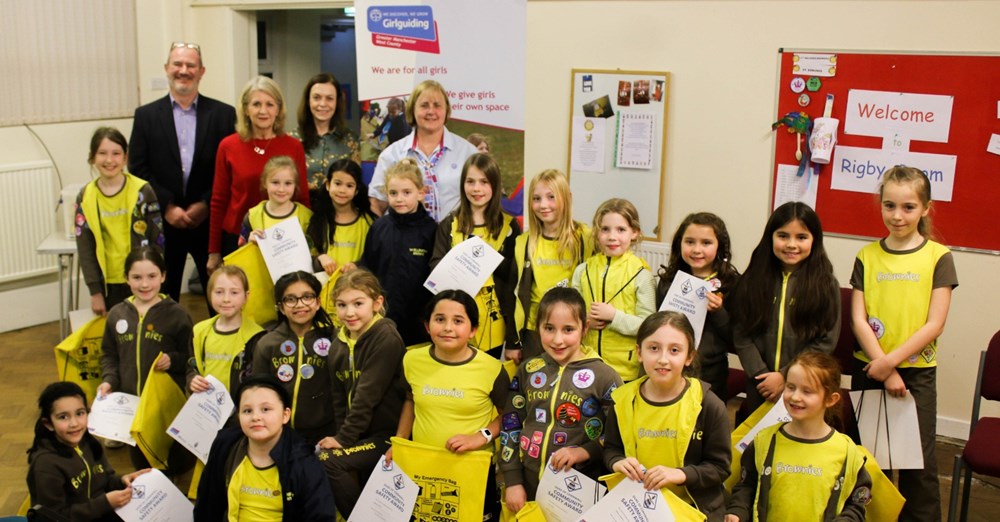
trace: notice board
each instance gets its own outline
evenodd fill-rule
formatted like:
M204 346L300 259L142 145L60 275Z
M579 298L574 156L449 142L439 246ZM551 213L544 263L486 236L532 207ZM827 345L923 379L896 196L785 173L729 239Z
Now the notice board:
M611 198L624 198L633 203L638 210L643 239L661 241L662 194L665 175L666 124L669 89L669 72L581 69L572 69L569 158L567 171L573 195L573 215L575 220L589 224L601 203Z
M827 233L854 237L880 238L888 234L881 220L876 193L881 171L898 164L921 168L932 181L932 222L938 241L957 249L1000 254L1000 56L990 55L779 50L777 120L791 111L802 111L814 119L823 116L827 95L834 95L831 116L840 121L831 163L819 166L816 182L816 210ZM772 202L780 184L779 171L786 173L795 164L797 135L780 128L776 131L772 182Z

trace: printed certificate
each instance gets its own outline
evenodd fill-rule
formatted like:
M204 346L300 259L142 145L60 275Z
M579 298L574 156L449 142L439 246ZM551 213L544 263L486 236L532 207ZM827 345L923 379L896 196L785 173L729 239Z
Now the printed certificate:
M217 434L231 414L234 408L234 404L230 395L223 383L213 376L209 375L205 378L211 383L208 391L192 394L168 428L167 433L174 439L198 457L203 463L207 463L210 448Z
M708 282L681 271L677 271L660 308L660 311L672 310L684 313L688 318L693 328L695 336L695 347L699 346L707 314L707 295L713 291L711 284Z
M116 514L126 522L188 522L193 521L193 505L177 487L159 469L154 469L137 477L132 483L133 492L131 502L116 510Z
M462 290L472 296L477 295L489 277L502 261L504 257L477 236L472 236L450 250L441 260L424 283L424 287L434 294L447 289L455 289Z
M347 522L362 522L376 520L384 522L408 522L413 514L413 510L419 491L418 485L394 462L386 464L384 457L376 465L358 500L356 506Z
M557 471L547 465L541 478L536 494L536 500L548 522L576 522L582 514L596 504L608 489L573 468L568 471Z
M91 434L135 446L136 442L131 436L130 430L139 404L139 397L121 392L114 392L107 395L97 397L92 405L88 420L88 430Z
M297 218L292 217L264 230L265 237L257 241L263 258L274 283L283 275L300 270L312 273L312 262L307 241Z

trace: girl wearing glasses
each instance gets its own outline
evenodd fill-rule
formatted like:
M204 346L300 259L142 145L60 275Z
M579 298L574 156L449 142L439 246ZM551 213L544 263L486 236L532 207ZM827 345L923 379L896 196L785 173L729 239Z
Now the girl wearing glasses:
M275 300L278 313L278 325L260 339L254 352L252 366L254 375L275 375L292 397L290 425L313 446L324 437L335 433L333 404L331 398L331 382L327 364L331 343L331 321L328 315L319 305L320 282L310 273L299 271L283 275L275 284Z

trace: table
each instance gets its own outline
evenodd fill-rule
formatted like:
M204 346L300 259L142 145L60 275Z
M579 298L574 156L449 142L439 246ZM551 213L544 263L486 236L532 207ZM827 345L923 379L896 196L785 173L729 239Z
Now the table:
M66 338L70 333L69 311L75 310L79 295L79 280L78 267L75 263L77 248L75 240L67 240L64 232L57 231L49 234L36 248L36 252L41 255L58 255L59 317L60 335L62 339ZM68 271L68 293L64 286L64 281Z

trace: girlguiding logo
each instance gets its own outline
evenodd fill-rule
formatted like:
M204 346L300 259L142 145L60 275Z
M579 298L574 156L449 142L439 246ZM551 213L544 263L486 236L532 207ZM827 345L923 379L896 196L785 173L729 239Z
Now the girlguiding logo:
M377 46L388 47L435 54L439 54L439 47L437 26L431 6L411 5L413 6L373 6L368 9L368 29L372 36L372 43Z

